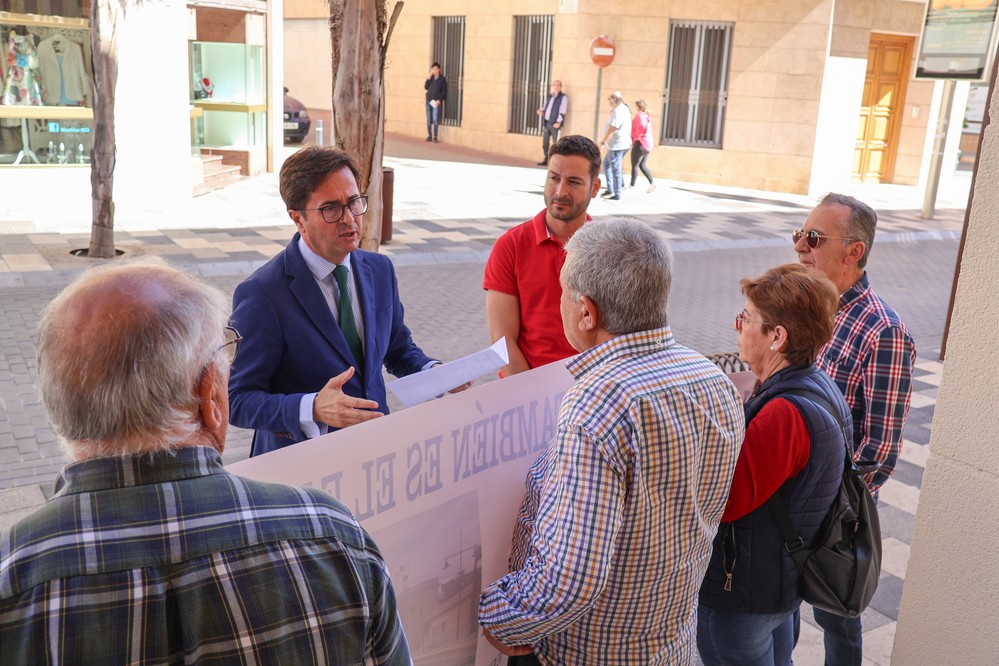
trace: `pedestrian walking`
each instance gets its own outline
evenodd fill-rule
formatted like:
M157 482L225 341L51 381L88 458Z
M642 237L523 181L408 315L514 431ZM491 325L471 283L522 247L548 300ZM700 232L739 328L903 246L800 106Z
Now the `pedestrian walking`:
M635 102L638 112L633 116L631 135L633 144L631 154L631 187L635 187L639 168L649 182L648 194L656 189L653 177L646 164L646 159L652 149L652 130L651 117L647 109L647 105L644 99L640 99Z
M608 98L612 110L611 115L606 124L601 146L608 149L603 161L603 167L606 177L606 190L601 196L613 200L619 200L623 184L622 159L631 144L629 132L631 121L631 113L629 107L624 103L622 94L618 91L614 91Z

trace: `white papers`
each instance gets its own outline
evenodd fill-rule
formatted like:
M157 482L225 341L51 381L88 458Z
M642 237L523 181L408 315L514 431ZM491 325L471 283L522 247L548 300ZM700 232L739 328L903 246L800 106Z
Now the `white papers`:
M390 382L387 386L407 408L436 397L452 389L498 369L509 362L508 352L504 336L490 347L467 356Z

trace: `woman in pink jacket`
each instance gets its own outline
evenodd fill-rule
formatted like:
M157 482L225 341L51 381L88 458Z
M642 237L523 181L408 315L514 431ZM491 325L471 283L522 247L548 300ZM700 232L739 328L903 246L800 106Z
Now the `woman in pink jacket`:
M633 116L631 137L633 142L631 157L631 187L635 186L639 168L650 183L647 192L652 193L656 188L653 177L645 163L646 159L652 148L652 131L651 118L645 100L641 99L636 101L637 113Z

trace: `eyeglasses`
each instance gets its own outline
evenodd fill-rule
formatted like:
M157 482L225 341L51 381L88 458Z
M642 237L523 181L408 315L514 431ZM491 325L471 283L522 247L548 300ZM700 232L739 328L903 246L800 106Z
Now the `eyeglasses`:
M792 239L795 244L804 236L808 247L813 248L817 247L822 239L836 239L852 241L856 242L860 239L849 237L839 237L822 234L814 230L806 232L802 229L797 229L792 232Z
M216 350L224 353L230 365L234 360L241 342L244 339L237 330L231 327L225 327L224 332L224 338L225 342Z
M334 202L318 208L308 209L300 209L300 213L310 210L318 210L321 214L324 221L328 224L334 224L339 222L343 218L345 210L349 209L354 218L360 216L367 212L368 208L368 195L359 195L350 199L344 204Z
M749 319L745 311L742 311L735 316L735 328L738 332L742 332L744 323L754 324L769 325L767 322L754 320Z

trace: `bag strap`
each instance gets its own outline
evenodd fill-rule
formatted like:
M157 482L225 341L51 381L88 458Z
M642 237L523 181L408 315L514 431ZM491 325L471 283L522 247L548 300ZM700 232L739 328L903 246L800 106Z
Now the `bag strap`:
M790 389L779 395L791 394L812 400L824 408L839 425L844 437L845 455L845 462L844 475L848 472L858 475L864 475L876 471L882 464L872 460L853 460L854 452L851 447L852 435L838 415L831 403L823 395L796 389Z
M789 553L799 569L803 568L809 554L802 538L792 524L784 502L779 496L779 492L775 492L766 502L781 533L785 550Z
M780 397L780 395L794 395L808 399L816 403L824 409L830 415L840 428L843 434L844 440L845 452L848 460L852 460L852 453L850 444L852 440L852 437L845 425L832 405L823 395L816 393L809 392L799 389L791 389L774 397Z
M808 555L805 543L791 522L786 505L778 490L766 502L781 533L785 549L791 556L800 570L804 565ZM818 404L828 412L839 426L843 434L846 460L845 465L852 463L849 434L844 424L830 403L824 396L798 389L791 389L777 396L791 394L806 398ZM844 466L844 475L848 469Z

